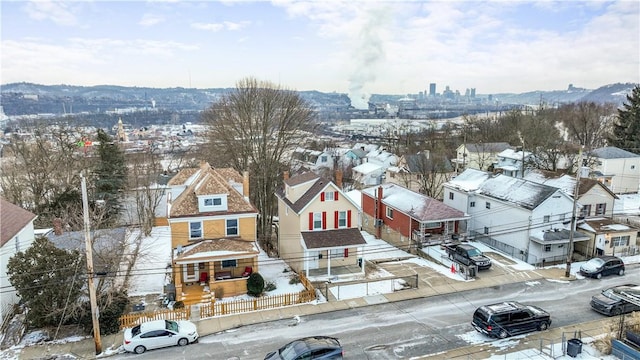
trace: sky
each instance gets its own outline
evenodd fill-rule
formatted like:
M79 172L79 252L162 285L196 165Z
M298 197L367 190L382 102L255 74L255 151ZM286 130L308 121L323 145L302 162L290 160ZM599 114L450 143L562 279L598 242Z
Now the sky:
M347 93L353 98L367 98L372 94L414 94L429 90L429 83L436 83L436 92L441 93L447 86L464 94L466 89L475 88L478 94L517 93L538 90L565 90L570 85L590 89L617 82L640 82L640 2L632 0L614 1L476 1L380 1L376 0L258 1L229 0L221 1L156 0L148 1L1 1L1 83L28 82L50 85L114 85L148 87L222 88L233 87L243 78L254 77L291 90Z

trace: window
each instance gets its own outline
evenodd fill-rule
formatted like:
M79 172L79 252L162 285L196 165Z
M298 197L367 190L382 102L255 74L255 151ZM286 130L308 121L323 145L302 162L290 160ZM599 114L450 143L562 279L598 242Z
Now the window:
M331 249L331 254L330 252L331 258L343 258L344 256L344 251L341 249Z
M314 230L318 229L322 229L322 213L320 212L317 212L313 213L313 228Z
M328 159L329 158L325 155L326 156L321 156L321 162L326 163Z
M532 316L527 312L525 311L518 311L511 314L511 320L514 321L523 321L528 319Z
M204 205L207 206L219 206L222 204L222 200L223 199L215 197L217 198L208 198L204 199Z
M449 192L449 199L452 200L454 199L454 194L453 192Z
M198 221L194 222L190 222L189 226L190 228L190 239L199 239L203 237L202 230L202 222Z
M238 219L227 219L226 222L226 235L229 236L236 236L239 234L238 229Z
M620 236L612 237L611 239L611 243L612 241L614 247L625 246L627 246L628 245L630 240L630 236L628 235L624 236Z
M544 245L544 251L546 252L550 252L551 250L551 245Z
M434 229L442 227L440 222L431 222L429 223L425 223L424 226L427 229Z
M489 234L489 227L484 227L484 234Z
M386 207L386 217L390 219L393 219L393 209L389 207Z
M543 219L543 221L544 223L548 223L550 221L550 217L549 215L545 215Z
M490 209L491 207L490 202L486 202L485 206L487 208L485 209Z
M559 217L559 221L564 221L566 217L566 214L562 213L564 214L560 214Z
M335 199L335 192L326 192L325 195L325 200L328 201L334 201Z
M237 260L235 259L231 260L223 260L221 263L222 268L226 268L237 267Z
M337 225L340 229L341 228L347 227L347 212L345 211L339 211L338 214L338 221Z
M604 215L606 211L606 203L599 203L601 204L596 204L595 215Z
M475 207L475 201L471 201L470 203L470 207Z
M589 216L591 212L591 205L584 205L581 210L581 216Z

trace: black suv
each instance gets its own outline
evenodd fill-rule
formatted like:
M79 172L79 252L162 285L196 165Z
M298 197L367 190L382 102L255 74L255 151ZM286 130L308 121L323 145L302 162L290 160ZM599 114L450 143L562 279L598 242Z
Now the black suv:
M265 360L305 360L309 359L336 360L342 360L344 352L339 340L333 337L325 336L312 336L295 340L285 345L276 351L268 353L265 357Z
M538 307L530 305L524 305L517 302L503 302L479 307L474 313L471 324L477 331L492 337L502 338L538 330L546 330L551 323L550 314Z
M624 275L625 268L624 262L620 258L613 256L601 256L590 259L580 266L580 274L587 277L591 277L599 279L603 276L616 274L621 276Z
M590 304L593 310L602 314L609 316L613 316L634 311L640 311L640 306L633 304L625 299L640 299L640 286L633 284L625 284L623 285L615 286L604 290L599 294L592 297Z

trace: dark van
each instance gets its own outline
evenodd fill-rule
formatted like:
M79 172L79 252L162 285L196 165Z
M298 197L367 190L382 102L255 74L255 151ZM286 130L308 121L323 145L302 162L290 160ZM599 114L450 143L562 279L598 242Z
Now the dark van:
M503 302L494 304L482 306L475 310L473 317L472 325L477 331L492 337L501 338L505 338L511 336L530 332L538 330L545 330L550 326L551 322L550 314L538 307L530 305L524 305L517 302Z

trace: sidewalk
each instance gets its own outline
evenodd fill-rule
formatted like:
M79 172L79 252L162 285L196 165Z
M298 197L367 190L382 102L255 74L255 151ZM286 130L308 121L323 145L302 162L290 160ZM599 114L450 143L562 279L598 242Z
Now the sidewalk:
M300 316L368 306L380 303L393 302L424 297L520 282L547 279L554 279L560 281L567 281L574 280L564 277L565 270L556 268L521 271L497 276L481 276L473 281L458 281L451 279L438 286L426 286L421 283L419 288L372 296L333 301L316 304L309 304L203 319L197 322L199 336L206 336L222 331L242 326L277 320L290 319L297 315ZM123 344L122 332L101 337L102 352L99 356L95 356L95 341L91 338L79 341L56 344L36 345L25 347L20 351L19 359L49 359L54 355L60 355L69 354L81 359L92 359L106 357L118 352L118 348ZM426 355L425 359L430 358L447 358L482 359L496 353L496 349L483 345L468 346L432 356ZM563 331L583 330L597 335L604 327L597 321L595 324L581 325L580 329L551 328L548 332L544 333L546 338L560 339ZM538 347L528 343L536 340L521 340L519 347L527 348Z

